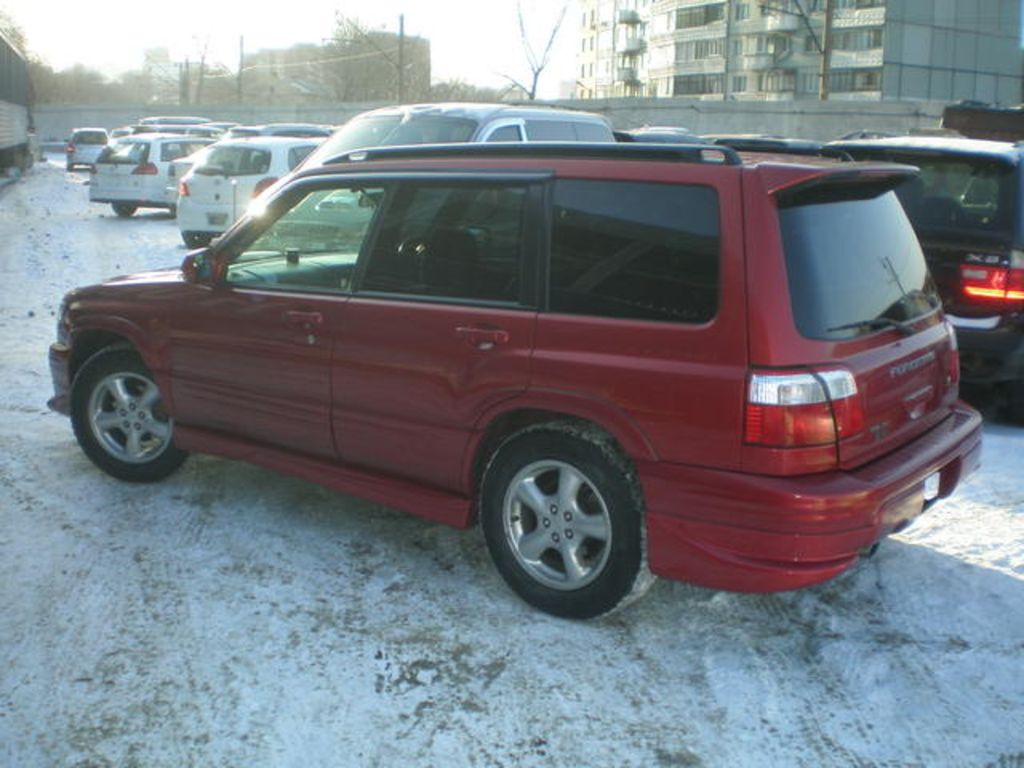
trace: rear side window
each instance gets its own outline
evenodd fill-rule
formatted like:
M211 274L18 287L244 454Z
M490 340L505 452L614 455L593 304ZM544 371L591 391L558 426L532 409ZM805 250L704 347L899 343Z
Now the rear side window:
M475 301L515 302L518 298L521 284L523 232L528 187L516 185L471 184L445 185L403 183L395 188L394 196L387 208L362 281L361 290L430 297L443 297Z
M161 161L168 162L187 156L206 146L204 142L194 142L187 141L183 142L175 142L165 143L161 148Z
M290 148L288 154L288 169L292 170L307 157L314 148L314 145L305 145Z
M496 129L489 134L486 141L495 143L502 142L518 142L522 140L520 129L517 125L505 125Z
M717 312L719 279L719 217L717 192L705 186L623 182L562 180L555 183L549 307L554 312L686 323L705 323Z
M546 120L526 120L525 124L528 141L576 141L576 134L571 123L566 121Z
M934 310L939 301L915 233L894 193L890 192L873 198L803 204L780 208L779 212L792 308L798 330L807 338L832 340L852 338L868 334L892 324L920 318Z

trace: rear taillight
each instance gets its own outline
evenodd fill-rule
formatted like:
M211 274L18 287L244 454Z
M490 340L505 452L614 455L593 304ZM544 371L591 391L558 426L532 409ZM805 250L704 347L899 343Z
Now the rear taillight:
M961 264L960 269L961 285L966 296L970 298L1004 302L1024 302L1024 252L1012 251L1009 266L972 264Z
M65 149L65 152L69 155L74 153L75 151L75 146L72 144L68 144Z
M190 194L189 186L183 178L178 184L178 193L180 197L188 197Z
M278 178L272 177L268 177L260 180L256 185L252 193L252 198L256 198L264 191L276 182Z
M132 175L158 175L159 171L156 165L150 162L140 164L133 169Z
M777 371L758 371L750 375L745 424L745 441L750 444L783 448L828 445L857 434L864 429L863 405L853 373L842 368L809 372Z

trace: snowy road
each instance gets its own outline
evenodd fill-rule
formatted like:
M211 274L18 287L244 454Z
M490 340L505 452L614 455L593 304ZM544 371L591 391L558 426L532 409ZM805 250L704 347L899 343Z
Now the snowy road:
M108 207L88 204L84 174L68 174L52 160L0 194L0 767L232 766L930 766L1024 767L1024 428L987 424L983 468L965 487L851 573L818 588L767 597L719 593L661 580L642 602L609 619L585 624L556 620L526 607L502 585L478 533L451 530L239 463L194 456L171 480L155 486L124 485L95 470L74 443L68 421L45 408L51 388L46 355L63 291L117 274L178 263L184 254L173 219L156 212L118 220Z

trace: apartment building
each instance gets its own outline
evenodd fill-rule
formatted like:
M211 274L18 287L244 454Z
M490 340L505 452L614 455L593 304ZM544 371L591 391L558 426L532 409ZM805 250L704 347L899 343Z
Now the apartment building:
M921 99L943 101L973 100L1014 105L1022 100L1021 2L1011 0L579 0L576 96L582 98L637 96L726 100L777 100L818 99L822 92L825 51L830 52L825 90L829 99L890 100Z

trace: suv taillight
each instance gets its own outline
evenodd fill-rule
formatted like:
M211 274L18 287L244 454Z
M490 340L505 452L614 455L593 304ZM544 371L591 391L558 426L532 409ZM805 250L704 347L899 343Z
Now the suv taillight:
M154 163L148 162L137 165L132 172L133 175L158 175L159 171L157 167Z
M75 146L70 143L66 145L65 152L70 155L74 153L75 151Z
M943 320L949 337L950 347L949 376L951 386L958 386L960 379L960 356L955 328L948 318Z
M863 405L853 373L844 369L830 369L810 372L778 371L754 371L750 377L745 423L745 441L750 444L784 448L828 445L857 434L864 429Z
M184 179L181 179L178 184L178 193L180 197L187 197L190 195L190 191L188 185Z
M968 298L983 299L1002 302L1024 302L1024 252L1012 251L1009 267L986 265L964 264L960 265L960 276L963 290Z

